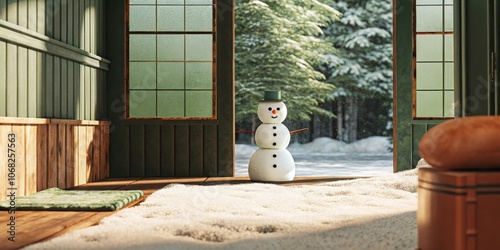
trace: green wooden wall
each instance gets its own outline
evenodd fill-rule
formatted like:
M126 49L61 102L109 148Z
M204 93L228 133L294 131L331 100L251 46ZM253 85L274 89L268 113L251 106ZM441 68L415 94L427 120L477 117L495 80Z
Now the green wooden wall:
M6 100L0 102L0 116L15 117L48 118L55 118L85 120L98 120L107 117L106 101L107 77L110 61L104 58L106 52L105 41L105 1L96 0L0 0L0 100Z
M125 18L126 1L107 1L107 39L106 37L108 58L112 63L108 76L108 116L112 122L110 133L110 177L188 177L211 176L233 176L234 170L234 70L233 61L234 51L233 0L217 0L217 41L216 68L217 88L216 92L217 100L217 120L207 121L189 121L143 120L131 120L125 119L125 108L124 91L126 71L125 64L127 60L126 55Z

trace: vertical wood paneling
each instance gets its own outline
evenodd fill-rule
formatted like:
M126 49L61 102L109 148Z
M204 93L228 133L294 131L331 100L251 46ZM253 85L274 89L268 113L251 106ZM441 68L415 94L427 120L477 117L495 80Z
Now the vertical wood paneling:
M130 149L129 145L131 141L129 139L130 132L128 126L120 125L112 125L112 127L110 130L110 141L114 142L110 144L109 150L110 152L110 159L114 159L113 160L114 167L110 169L110 176L117 177L127 177L131 176L130 169L130 160L129 162Z
M90 108L90 115L89 119L93 120L97 118L96 114L96 110L97 106L96 107L97 93L98 95L97 88L97 80L96 69L92 68L89 68L90 74L89 84L90 86L89 92Z
M175 176L180 177L188 177L189 175L189 126L175 126L175 142L174 146L175 158Z
M11 126L7 125L1 125L0 128L0 152L5 155L5 156L0 157L0 163L2 167L0 167L0 183L7 183L8 179L8 161L6 155L7 155L8 149L8 134L9 134L11 130ZM7 193L7 189L5 188L0 188L0 200L2 200L6 198Z
M88 0L86 1L90 1L89 4L90 5L88 11L89 19L89 33L87 33L89 36L90 43L89 50L92 53L96 53L95 49L96 43L95 45L96 38L95 40L96 36L93 34L96 34L96 30L95 12L96 3L95 0Z
M17 5L18 6L17 0L8 0L7 3L7 21L16 24L18 24L18 15L17 13L18 9Z
M7 81L6 77L7 71L7 58L6 54L7 48L6 43L2 41L0 41L0 99L2 100L6 100L7 88L7 84L6 86ZM6 102L2 101L1 103L0 101L0 116L6 116L7 114L7 110Z
M66 137L65 146L65 164L64 164L66 171L65 181L66 187L67 188L75 186L75 150L75 139L74 130L75 126L69 125L68 124L65 128Z
M79 175L78 183L79 185L84 184L87 182L86 164L87 154L87 131L85 126L79 126L78 129L78 137L79 135L78 144L78 177Z
M17 190L19 195L25 195L26 169L26 148L25 131L25 127L21 125L12 125L12 131L15 135L16 143L15 141L16 165L16 184Z
M84 15L84 28L83 28L85 36L84 39L84 50L91 52L90 51L90 38L91 40L90 31L91 33L90 26L91 22L90 17L90 0L82 0L85 2Z
M204 125L203 141L204 139L203 145L204 149L203 166L204 176L217 176L217 126L213 125Z
M156 177L160 176L160 125L146 125L145 128L145 176L149 176Z
M68 113L68 73L67 60L65 59L61 59L61 71L60 75L61 81L61 94L59 99L61 100L61 113L59 117L61 118L65 118L65 119L69 118Z
M36 103L36 112L37 116L35 117L47 117L46 114L46 101L45 97L46 95L46 91L45 87L46 85L46 78L44 73L45 71L45 59L41 52L36 52L36 66L37 64L36 73L36 78L38 79L36 82L36 96L37 94Z
M43 14L45 18L45 35L52 38L54 37L54 12L54 0L46 0L45 3L45 10Z
M26 168L26 183L25 185L26 189L25 191L27 195L37 192L37 165L38 161L37 156L37 151L38 125L30 125L25 127L26 135L26 143L25 150L26 160L25 164Z
M80 49L85 50L85 36L81 35L84 34L85 34L85 0L81 0L77 2L79 2L78 13L79 18L78 19L79 21L77 31L78 29L78 37L79 35L78 44Z
M49 55L42 55L44 56L41 56L46 58L44 67L45 71L44 73L45 75L45 108L45 112L47 117L53 117L54 115L53 107L54 97L54 80L53 60L53 56Z
M18 25L24 28L28 28L28 1L24 1L20 0L22 1L18 1Z
M100 145L101 139L100 140L101 134L101 130L99 126L94 126L93 129L94 129L93 136L93 149L92 168L93 168L92 175L92 181L95 181L100 179L100 167L101 169L99 158L100 160L101 148L101 143Z
M91 68L87 66L85 66L85 73L84 77L85 83L85 88L84 92L85 104L84 109L85 107L85 120L92 120L91 113L92 104L91 103Z
M160 156L161 162L160 172L162 177L171 177L175 176L175 164L174 141L175 136L174 131L174 125L162 125L161 128L161 147L160 145L161 152Z
M41 94L38 90L37 83L40 76L37 75L37 52L33 50L28 50L28 63L27 68L28 76L27 74L28 87L27 100L28 104L27 111L27 117L33 118L37 117L37 105L38 99Z
M42 34L46 34L46 14L45 2L41 1L37 1L37 27L36 29L38 33Z
M7 19L7 0L0 0L0 19L5 20Z
M60 20L61 24L61 41L65 43L68 43L68 10L67 1L65 0L60 2L60 10L61 16Z
M57 127L57 144L56 148L57 166L57 186L60 188L66 188L66 167L65 163L66 151L66 125L64 124L58 124Z
M29 29L36 32L37 30L38 13L37 12L37 2L41 2L39 1L27 1L28 7L27 13L28 23L27 25Z
M48 170L48 174L47 178L48 188L53 187L57 187L58 183L58 169L57 146L57 137L58 129L56 124L55 124L48 125L48 162L47 166Z
M59 57L54 57L54 62L53 81L53 89L54 93L53 98L53 116L57 118L61 118L62 99L63 99L62 95L61 84L61 58Z
M74 26L74 20L75 22L78 17L76 16L74 16L74 9L73 0L67 0L67 17L68 15L67 21L68 19L67 26L67 30L68 28L67 35L67 43L74 46L74 31L75 33Z
M427 131L427 125L423 124L412 124L412 149L411 147L412 156L411 158L412 166L416 166L419 160L420 160L418 146L420 140Z
M72 157L73 159L73 182L75 186L79 185L79 146L80 144L79 139L80 141L79 132L79 127L74 126L72 130L73 136L73 150L71 151L73 155Z
M18 88L17 92L18 98L18 108L17 117L28 117L28 50L22 47L18 47Z
M85 118L85 66L81 65L79 65L79 91L78 103L77 104L79 108L78 110L78 114L77 119L84 120Z
M53 38L60 41L62 40L61 37L61 25L62 21L61 18L61 4L60 0L54 0L53 3Z
M108 178L109 176L110 166L109 162L110 156L109 156L110 136L110 130L109 126L103 126L101 131L102 131L101 141L102 147L103 145L101 152L101 161L100 166L101 164L103 175L100 177L104 178Z
M67 88L67 92L68 96L67 101L67 118L70 119L75 119L75 113L74 106L75 102L74 98L75 94L75 86L74 63L71 61L67 61L67 83L66 81Z
M37 183L37 191L41 191L48 188L48 130L48 125L37 125Z
M18 103L17 105L18 100L17 99L18 86L17 65L18 62L17 57L17 46L11 44L7 44L7 73L6 71L7 79L7 96L6 98L8 107L7 110L7 116L13 117L17 117Z
M203 176L203 126L199 125L190 125L189 128L189 175L193 177L196 176Z
M131 176L136 177L143 177L145 174L145 140L144 125L134 125L130 127L130 172Z
M106 44L105 43L105 39L106 35L105 30L106 25L105 20L106 22L105 16L106 18L105 11L105 2L103 1L98 1L99 5L99 15L98 13L99 21L99 25L98 27L100 30L98 34L99 42L99 44L97 53L100 55L104 55L106 50L105 49Z

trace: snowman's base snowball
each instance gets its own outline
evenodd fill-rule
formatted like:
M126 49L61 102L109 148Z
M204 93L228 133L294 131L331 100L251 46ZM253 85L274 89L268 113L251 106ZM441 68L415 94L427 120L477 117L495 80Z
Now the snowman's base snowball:
M292 181L295 176L295 163L293 158L289 151L285 149L259 149L251 156L249 163L248 171L250 179L254 181L273 182L277 182Z

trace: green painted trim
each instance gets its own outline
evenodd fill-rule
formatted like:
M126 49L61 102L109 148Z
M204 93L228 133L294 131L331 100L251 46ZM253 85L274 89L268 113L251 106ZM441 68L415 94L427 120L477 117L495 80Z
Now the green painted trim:
M110 61L97 55L88 52L40 34L35 32L0 19L0 40L4 41L8 43L17 45L56 56L74 61L91 67L109 71Z

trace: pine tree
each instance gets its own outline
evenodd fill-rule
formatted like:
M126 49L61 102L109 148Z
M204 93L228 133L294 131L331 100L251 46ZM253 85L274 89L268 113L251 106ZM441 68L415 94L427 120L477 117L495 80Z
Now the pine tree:
M358 118L364 114L359 114L359 105L369 98L383 99L389 113L392 96L392 7L391 0L340 0L330 5L343 14L339 22L335 22L325 29L325 39L329 40L337 50L335 54L327 54L328 62L322 66L321 70L327 77L329 82L338 87L334 93L337 102L338 134L338 138L347 142L351 142L357 139ZM389 114L384 114L381 119L387 119L386 123L390 122Z
M323 55L334 52L331 44L319 38L323 33L322 28L327 26L333 20L338 17L338 12L331 7L316 0L236 0L235 13L235 43L236 121L251 120L256 114L257 107L262 99L265 90L280 90L290 112L286 120L309 120L312 113L317 112L327 115L332 114L318 107L318 104L330 96L333 90L333 85L326 83L324 74L316 70L316 66L326 62Z

